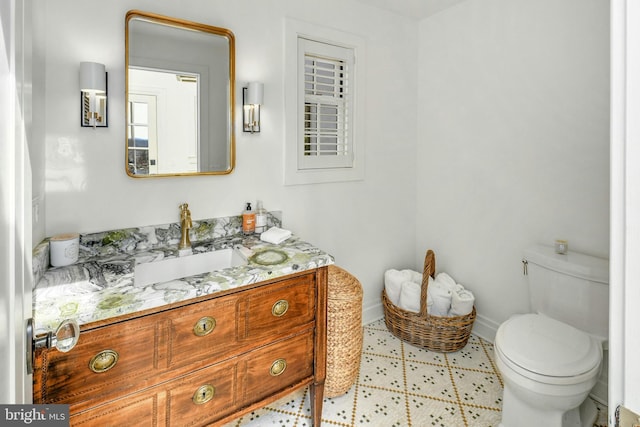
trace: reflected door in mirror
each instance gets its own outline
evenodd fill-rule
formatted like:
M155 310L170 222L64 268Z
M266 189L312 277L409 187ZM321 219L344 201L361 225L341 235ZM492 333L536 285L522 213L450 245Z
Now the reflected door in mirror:
M128 142L127 146L128 170L130 174L141 175L147 175L151 173L157 173L156 162L157 145L156 104L156 98L151 95L134 94L129 96L128 115Z

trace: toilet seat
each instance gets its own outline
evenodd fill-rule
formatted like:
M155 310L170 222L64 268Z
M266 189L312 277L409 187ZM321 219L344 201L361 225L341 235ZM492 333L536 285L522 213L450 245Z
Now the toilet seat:
M569 384L578 382L596 375L599 371L602 358L602 349L598 342L587 334L571 326L541 314L526 314L512 317L501 325L497 332L495 344L497 352L504 362L515 371L528 378L549 384Z

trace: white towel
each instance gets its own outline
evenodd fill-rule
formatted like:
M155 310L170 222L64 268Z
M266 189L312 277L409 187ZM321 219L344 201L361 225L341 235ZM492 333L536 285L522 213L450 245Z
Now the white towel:
M430 314L437 316L447 316L451 306L451 299L452 291L445 282L436 278L436 280L431 280L430 278L428 289L428 296L432 299L433 303L431 309Z
M276 227L271 227L270 229L264 232L260 235L260 239L263 241L274 244L279 244L283 242L292 236L292 232L288 230L283 229Z
M466 315L472 312L474 304L475 299L473 293L470 291L465 289L461 285L452 293L451 308L449 314L451 316L461 316Z
M413 270L407 269L401 271L406 274L409 275L409 280L412 282L420 284L422 283L422 273Z
M455 290L457 284L456 283L454 279L446 273L444 272L440 272L436 277L436 281L442 283L445 287L447 289L452 292Z
M405 310L417 313L420 309L421 297L421 285L418 284L411 281L404 281L401 285L401 290L397 306Z
M402 283L406 281L410 281L410 275L406 272L393 269L388 269L390 270L385 271L384 278L385 290L388 298L394 305L398 305L400 296Z

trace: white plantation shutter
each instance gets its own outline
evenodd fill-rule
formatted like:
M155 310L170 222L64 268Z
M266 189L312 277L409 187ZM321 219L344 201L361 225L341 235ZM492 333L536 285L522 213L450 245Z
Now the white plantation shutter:
M354 54L352 49L300 38L298 42L299 51L298 84L299 103L298 148L298 169L352 168L354 159L352 124L353 120L353 96L351 86L352 72L354 64Z

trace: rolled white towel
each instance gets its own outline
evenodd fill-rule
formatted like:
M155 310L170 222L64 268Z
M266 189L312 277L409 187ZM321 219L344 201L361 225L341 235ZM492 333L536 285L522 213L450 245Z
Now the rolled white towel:
M453 292L456 287L456 283L455 281L451 276L444 272L441 272L436 276L435 281L440 283L444 285L447 289Z
M279 244L283 242L292 236L292 232L288 230L283 229L276 227L271 227L270 229L264 232L260 236L260 240L270 243L275 244Z
M433 303L429 313L436 316L447 316L451 306L451 299L452 291L442 281L430 279L428 289L428 296L432 299Z
M393 269L388 269L390 270L385 271L384 278L385 289L387 296L391 302L395 305L399 305L399 300L401 289L402 283L406 281L410 281L410 275L405 272Z
M461 287L452 293L451 308L449 314L451 316L461 316L466 315L472 312L474 304L475 298L472 292Z
M413 270L407 269L401 271L406 274L409 275L409 280L415 283L421 284L422 282L422 273Z
M420 309L421 297L421 285L418 284L411 281L404 281L401 285L401 289L398 303L398 307L408 311L414 312L418 313Z

